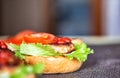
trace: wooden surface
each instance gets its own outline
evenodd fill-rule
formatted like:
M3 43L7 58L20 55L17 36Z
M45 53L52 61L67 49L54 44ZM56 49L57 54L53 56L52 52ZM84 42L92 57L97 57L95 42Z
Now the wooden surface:
M52 1L54 0L15 0L9 1L11 0L0 0L0 2L2 1L2 6L1 4L0 7L1 9L1 5L3 10L2 9L3 16L1 13L0 15L0 19L1 21L1 16L3 17L2 24L3 22L2 28L0 26L0 33L2 29L2 36L3 35L13 35L19 32L20 31L27 29L31 29L37 31L45 32L49 32L53 30L50 29L53 29L53 15L52 10L53 6ZM10 31L10 30L14 30L15 31Z
M0 0L0 36L2 33L2 0Z
M93 35L100 35L98 36L103 35L102 28L102 0L91 0L92 10L92 20L93 28L92 26L93 31Z

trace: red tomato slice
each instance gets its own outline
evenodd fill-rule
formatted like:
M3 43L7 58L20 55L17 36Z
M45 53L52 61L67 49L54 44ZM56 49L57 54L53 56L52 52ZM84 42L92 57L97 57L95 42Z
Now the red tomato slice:
M18 44L18 45L22 43L23 40L24 42L24 35L33 33L37 33L36 32L29 30L25 30L21 32L20 32L14 36L7 39L6 41L7 43L11 43Z
M0 50L2 48L3 49L7 49L7 46L3 40L0 40Z
M16 39L15 37L11 37L8 39L4 41L7 43L13 43L19 45L22 41L22 39Z
M52 34L46 33L35 33L33 34L26 34L24 37L25 42L30 43L38 43L39 42L43 44L48 44L57 43L57 37Z

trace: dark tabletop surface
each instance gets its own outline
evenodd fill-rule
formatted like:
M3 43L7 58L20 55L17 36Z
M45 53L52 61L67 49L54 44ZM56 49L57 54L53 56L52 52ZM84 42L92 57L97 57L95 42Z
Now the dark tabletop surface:
M90 45L91 48L94 49L94 54L93 54L89 56L87 61L83 64L82 68L75 72L65 74L61 74L47 75L43 75L41 76L37 75L37 78L120 78L120 45L118 44L116 45L95 45L97 46L93 45L95 46Z

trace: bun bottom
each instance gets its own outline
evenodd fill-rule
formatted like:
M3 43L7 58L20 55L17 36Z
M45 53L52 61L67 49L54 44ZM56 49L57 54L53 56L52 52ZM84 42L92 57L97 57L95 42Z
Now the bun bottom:
M17 67L2 67L0 70L0 78L10 78L5 76L10 76L11 74L15 74L14 73L17 69ZM28 74L28 75L24 77L26 78L35 78L35 75L33 74ZM3 76L2 77L2 75L3 75Z
M83 63L76 60L70 60L66 57L59 56L55 57L52 57L48 56L50 57L36 56L26 56L26 58L25 62L28 64L34 65L35 64L43 62L45 64L45 68L43 72L43 74L50 74L61 73L65 73L72 72L77 70L81 67Z

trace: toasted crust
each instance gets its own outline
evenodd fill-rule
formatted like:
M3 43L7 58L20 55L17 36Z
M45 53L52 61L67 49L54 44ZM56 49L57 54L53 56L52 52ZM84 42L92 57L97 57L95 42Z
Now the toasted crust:
M48 56L50 57L36 56L26 56L26 61L25 59L26 63L33 65L41 62L43 62L45 64L45 68L43 74L47 74L60 73L65 73L72 72L77 70L82 66L82 62L80 62L76 60L70 60L66 57L59 56L55 57L52 57Z

